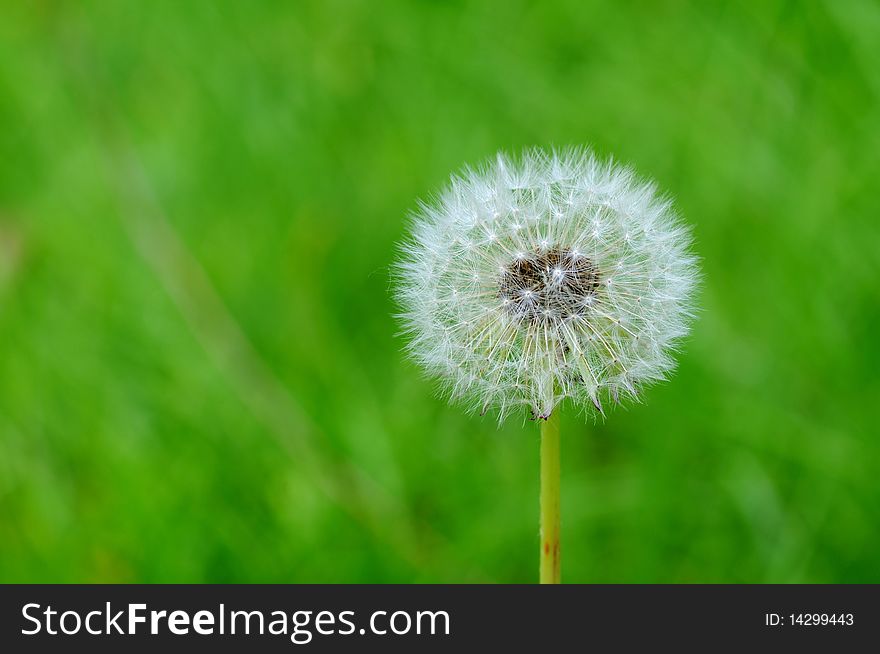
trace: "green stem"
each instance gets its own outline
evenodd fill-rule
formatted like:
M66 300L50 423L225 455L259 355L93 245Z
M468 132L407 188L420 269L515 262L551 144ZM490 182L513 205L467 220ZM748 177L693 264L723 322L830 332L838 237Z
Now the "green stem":
M540 584L557 584L561 582L560 565L560 426L558 406L546 420L541 423L541 441L540 456L541 464L540 518L541 532L540 571Z

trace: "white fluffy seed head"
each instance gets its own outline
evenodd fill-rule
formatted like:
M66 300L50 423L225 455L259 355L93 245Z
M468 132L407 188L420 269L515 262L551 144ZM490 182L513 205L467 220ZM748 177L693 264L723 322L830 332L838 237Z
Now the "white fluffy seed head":
M500 153L493 163L455 175L434 203L422 204L414 217L413 233L397 266L397 294L411 355L431 373L443 379L451 396L463 399L480 412L495 408L501 420L515 406L526 405L535 417L547 418L557 403L567 396L588 409L602 411L603 402L636 396L643 385L663 379L675 364L670 352L687 332L697 271L697 259L690 251L690 234L678 219L669 200L657 194L653 184L638 180L629 169L596 159L588 150L573 149L560 152L528 151L515 160Z

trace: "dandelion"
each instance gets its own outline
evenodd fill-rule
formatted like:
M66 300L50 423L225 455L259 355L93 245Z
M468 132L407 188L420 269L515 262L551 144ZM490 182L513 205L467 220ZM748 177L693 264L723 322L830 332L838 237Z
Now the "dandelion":
M594 415L627 397L635 400L646 385L664 379L674 366L673 351L687 331L692 312L692 293L697 277L696 257L690 252L690 233L677 217L670 200L626 168L600 160L584 149L559 152L528 151L516 160L499 153L493 163L455 175L434 203L421 203L399 267L397 291L410 353L429 373L442 379L448 394L482 413L494 410L501 421L517 407L525 407L542 425L542 525L541 582L559 581L559 426L557 406L565 397Z

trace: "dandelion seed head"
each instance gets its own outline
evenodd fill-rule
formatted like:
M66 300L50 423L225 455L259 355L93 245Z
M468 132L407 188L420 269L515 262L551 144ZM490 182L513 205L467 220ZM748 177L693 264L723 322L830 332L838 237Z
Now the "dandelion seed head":
M547 416L566 396L588 410L603 411L603 403L636 396L644 385L664 379L674 366L673 351L687 331L693 313L692 296L698 275L696 257L691 253L690 236L667 198L657 193L653 184L638 179L631 170L596 158L587 150L573 149L559 152L528 151L515 160L500 153L491 164L455 175L433 204L423 204L414 217L413 230L397 268L397 295L410 353L430 374L440 377L451 396L464 400L476 411L494 408L501 419L518 406L527 406L534 416Z

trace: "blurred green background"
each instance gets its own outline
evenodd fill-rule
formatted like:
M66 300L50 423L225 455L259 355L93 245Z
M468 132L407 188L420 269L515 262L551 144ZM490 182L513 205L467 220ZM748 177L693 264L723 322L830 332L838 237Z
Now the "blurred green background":
M0 581L14 582L532 582L537 576L538 430L524 418L501 426L446 405L401 352L388 272L417 198L434 192L461 165L527 146L588 143L656 178L693 226L704 269L700 316L672 381L647 392L645 404L614 411L604 424L589 424L570 406L563 417L563 576L569 582L880 582L880 226L877 219L880 166L880 4L868 1L716 3L468 2L53 2L4 3L0 25Z

